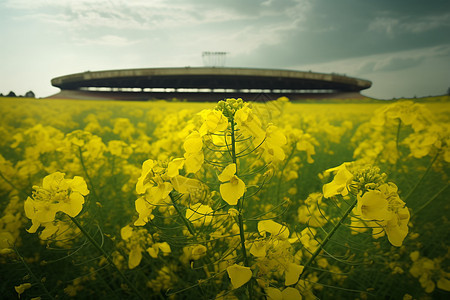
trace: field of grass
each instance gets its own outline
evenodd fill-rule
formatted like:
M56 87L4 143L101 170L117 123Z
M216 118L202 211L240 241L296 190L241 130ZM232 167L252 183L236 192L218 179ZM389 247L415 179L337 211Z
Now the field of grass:
M449 173L450 151L450 96L392 101L341 101L289 102L286 98L260 103L247 103L238 99L224 99L215 103L98 101L12 98L0 98L0 295L6 299L148 299L448 299L450 295Z

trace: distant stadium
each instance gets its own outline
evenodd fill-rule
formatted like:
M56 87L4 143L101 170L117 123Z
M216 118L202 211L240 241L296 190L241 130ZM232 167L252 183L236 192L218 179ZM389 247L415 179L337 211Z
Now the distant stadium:
M181 68L153 68L95 71L89 71L58 77L51 80L52 85L61 89L59 93L48 98L99 99L138 100L169 99L177 99L191 101L214 101L225 98L236 98L241 97L248 101L260 99L262 94L265 98L275 99L284 95L292 100L307 99L353 98L365 98L359 91L369 88L373 84L369 81L337 74L329 74L288 70L243 68L213 67L185 67Z

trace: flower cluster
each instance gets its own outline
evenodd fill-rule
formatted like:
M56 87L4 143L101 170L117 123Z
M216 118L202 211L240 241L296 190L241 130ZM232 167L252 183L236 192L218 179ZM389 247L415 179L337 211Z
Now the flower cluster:
M393 182L385 183L386 174L379 174L379 169L371 167L355 169L356 167L349 163L344 163L337 167L327 170L324 174L335 173L334 179L323 186L323 194L326 199L337 195L346 196L351 192L355 196L357 200L353 218L353 226L358 227L359 232L364 228L372 228L374 238L378 238L387 235L390 243L395 246L400 247L408 232L408 224L410 217L410 213L404 202L399 198L397 186Z
M61 212L73 218L77 216L81 211L85 201L84 196L89 194L86 183L82 177L76 176L72 179L64 179L65 173L56 172L45 177L41 186L33 186L34 190L32 197L28 197L24 204L25 214L32 221L32 225L27 231L34 234L41 225L45 227L43 234L48 236L54 233L58 230L59 226L55 226L54 222L57 213Z

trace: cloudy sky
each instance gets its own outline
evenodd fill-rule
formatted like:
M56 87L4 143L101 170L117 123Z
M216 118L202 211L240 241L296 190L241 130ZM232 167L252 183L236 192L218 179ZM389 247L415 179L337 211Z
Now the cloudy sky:
M78 72L129 68L203 66L202 51L227 51L225 67L271 68L336 73L371 80L374 86L364 91L364 95L384 99L445 94L450 86L450 1L446 0L210 0L0 0L0 93L6 94L11 90L20 96L31 89L39 97L46 97L60 91L50 85L51 78Z

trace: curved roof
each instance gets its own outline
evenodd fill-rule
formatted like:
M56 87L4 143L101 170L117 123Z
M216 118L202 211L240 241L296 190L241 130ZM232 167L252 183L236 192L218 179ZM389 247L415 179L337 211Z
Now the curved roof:
M311 90L358 91L371 87L371 81L335 74L329 74L288 70L240 68L190 67L182 68L157 68L110 70L78 73L54 78L50 81L53 86L68 90L75 90L87 88L137 88L141 89L150 88L167 88L228 89L241 90L248 89L293 90Z

